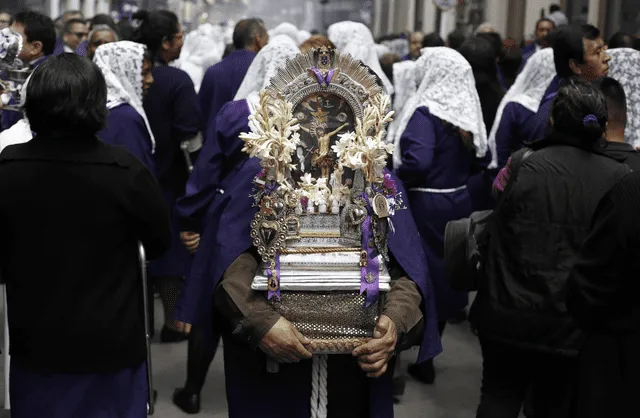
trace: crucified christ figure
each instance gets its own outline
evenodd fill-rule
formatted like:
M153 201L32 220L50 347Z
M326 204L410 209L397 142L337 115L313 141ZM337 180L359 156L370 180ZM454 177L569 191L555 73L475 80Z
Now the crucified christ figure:
M321 168L322 178L329 179L330 170L333 165L333 157L331 151L331 138L343 129L349 125L346 123L329 133L325 133L323 128L319 127L315 129L315 134L318 144L318 148L314 151L312 159L312 165ZM303 129L310 133L312 133L307 129Z

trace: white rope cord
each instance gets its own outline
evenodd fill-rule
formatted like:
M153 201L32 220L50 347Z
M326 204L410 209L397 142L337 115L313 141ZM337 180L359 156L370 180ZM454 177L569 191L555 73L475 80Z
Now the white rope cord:
M328 412L327 408L328 404L327 379L328 367L328 354L313 355L312 372L312 384L311 407L311 418L327 418Z

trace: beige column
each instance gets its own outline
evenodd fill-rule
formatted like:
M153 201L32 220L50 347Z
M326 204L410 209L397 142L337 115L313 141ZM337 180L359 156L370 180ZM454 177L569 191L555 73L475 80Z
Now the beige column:
M382 32L382 21L384 17L383 12L383 7L382 0L374 0L374 14L373 33L376 38L383 35Z
M49 15L52 19L56 19L60 14L60 0L49 0L49 7L48 9Z
M84 2L82 9L85 18L92 18L96 13L96 7L95 0L83 0Z
M65 11L72 10L80 10L80 0L67 0L66 8Z
M428 34L433 32L437 29L435 25L436 21L437 7L434 5L433 0L423 0L423 8L422 31L423 33Z
M442 39L447 39L449 33L456 29L456 9L455 7L447 11L443 11L441 15L439 33Z
M110 1L108 0L97 0L96 14L109 14L110 10Z
M588 23L595 26L599 26L600 4L600 0L589 0L588 7L588 18L587 23Z
M390 33L394 33L396 30L395 22L396 8L396 0L389 0L388 5L388 14L387 18L388 18L387 32Z
M402 30L408 29L413 32L417 29L415 25L416 0L407 0L402 3L405 3L407 8L406 13L406 21Z
M508 14L509 1L505 0L487 0L485 8L485 15L487 19L494 27L497 31L499 33L504 37L507 32L507 24L510 17Z

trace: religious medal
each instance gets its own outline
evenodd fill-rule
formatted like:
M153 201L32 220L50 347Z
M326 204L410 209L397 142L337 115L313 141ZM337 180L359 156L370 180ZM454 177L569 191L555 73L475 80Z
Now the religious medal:
M267 284L269 292L276 292L279 288L279 282L275 274L273 274L269 279Z
M389 217L389 212L388 203L385 197L381 194L377 194L373 199L373 210L378 218L385 218Z

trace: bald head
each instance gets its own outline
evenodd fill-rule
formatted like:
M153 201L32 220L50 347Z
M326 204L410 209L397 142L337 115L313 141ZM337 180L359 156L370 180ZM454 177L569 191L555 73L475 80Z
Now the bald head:
M257 53L268 43L268 34L264 23L261 19L253 18L241 20L235 27L233 35L233 41L234 47L238 50L243 49L250 50Z

